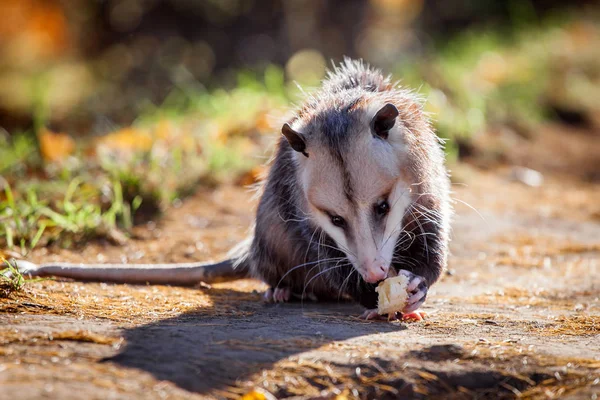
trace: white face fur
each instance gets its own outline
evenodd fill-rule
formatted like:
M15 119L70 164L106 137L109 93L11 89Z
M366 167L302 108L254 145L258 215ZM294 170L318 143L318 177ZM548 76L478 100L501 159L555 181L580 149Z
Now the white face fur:
M352 133L352 138L342 152L343 164L324 146L307 144L308 159L297 152L300 169L300 179L308 204L310 216L336 243L340 250L344 252L355 268L367 282L374 283L386 278L392 262L395 245L403 227L402 223L405 212L411 202L410 184L402 177L403 161L406 157L406 147L402 138L402 124L397 122L386 139L374 136L371 131L370 122L377 111L377 107L364 113L364 120L354 128L362 131Z

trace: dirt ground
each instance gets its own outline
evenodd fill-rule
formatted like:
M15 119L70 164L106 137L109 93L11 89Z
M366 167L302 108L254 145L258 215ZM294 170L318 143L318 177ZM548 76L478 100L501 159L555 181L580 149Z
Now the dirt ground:
M424 310L429 314L425 322L366 322L356 318L362 309L351 303L263 305L260 298L265 286L250 280L208 287L188 288L95 284L46 280L27 284L24 293L0 301L0 399L219 398L265 399L265 391L281 398L424 398L431 394L441 398L596 398L600 393L600 143L598 134L551 126L529 143L513 143L505 167L463 164L454 168L456 208L452 252L447 272L431 290ZM93 242L75 250L39 249L30 256L32 260L159 262L217 259L242 238L251 221L254 202L248 192L238 187L224 187L214 191L201 190L159 221L136 228L135 237L122 247ZM514 180L511 164L535 168L545 175L541 187L531 187Z

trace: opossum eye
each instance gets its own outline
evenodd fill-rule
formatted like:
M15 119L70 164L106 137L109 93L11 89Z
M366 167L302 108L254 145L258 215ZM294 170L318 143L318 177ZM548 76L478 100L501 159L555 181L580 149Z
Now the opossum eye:
M330 218L333 225L338 227L343 228L347 225L346 224L345 220L341 217L337 215L330 215Z
M384 200L376 204L374 208L375 208L375 213L379 216L383 216L389 213L390 209L389 203L388 202Z

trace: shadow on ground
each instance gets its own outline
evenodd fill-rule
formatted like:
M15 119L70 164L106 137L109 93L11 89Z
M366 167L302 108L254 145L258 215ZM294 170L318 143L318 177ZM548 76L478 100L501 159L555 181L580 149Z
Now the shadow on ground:
M104 361L149 372L159 380L171 381L180 387L189 391L204 393L234 385L236 380L245 378L289 356L314 349L329 343L377 333L399 331L407 328L400 324L362 322L352 318L361 312L360 306L348 303L329 304L299 303L277 305L249 304L245 302L238 304L251 314L241 317L211 317L205 309L127 330L124 334L127 345L119 354ZM234 291L218 289L219 293L213 299L221 298L229 292L235 297ZM216 301L213 308L218 309L221 305Z

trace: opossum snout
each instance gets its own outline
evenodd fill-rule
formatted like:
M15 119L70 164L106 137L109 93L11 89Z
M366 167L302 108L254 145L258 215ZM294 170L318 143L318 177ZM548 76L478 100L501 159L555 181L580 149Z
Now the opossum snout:
M375 262L375 263L364 265L363 263L363 279L368 283L376 283L386 278L388 274L389 267L384 264L380 262Z

